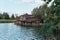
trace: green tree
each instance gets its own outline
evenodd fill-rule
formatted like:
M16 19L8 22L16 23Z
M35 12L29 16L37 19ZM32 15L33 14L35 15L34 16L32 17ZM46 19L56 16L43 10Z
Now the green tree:
M38 8L34 8L32 12L33 16L37 18L41 17L40 16L40 12Z
M0 19L2 19L2 14L0 12Z
M44 18L45 14L48 14L46 13L47 11L47 7L48 9L47 4L45 4L43 5L38 8L34 8L32 12L32 15L33 13L34 17L39 18Z
M11 19L15 19L14 13L13 15L12 13Z
M48 14L47 17L44 18L44 22L41 28L40 28L40 30L38 30L40 34L45 35L46 37L50 37L53 38L53 37L57 38L56 40L60 38L57 38L57 36L59 37L60 34L60 26L57 26L60 25L60 0L55 0L53 2L49 8L48 7L46 11L44 11L44 8L42 7L43 9L40 8L40 10L42 14L44 12L44 14L46 13ZM52 0L43 0L48 3L47 4L49 4ZM43 10L42 12L41 10ZM58 34L56 35L56 33ZM52 36L54 36L52 37ZM44 16L44 15L43 15ZM55 35L56 35L56 36Z
M3 12L3 19L10 19L9 14L5 12Z

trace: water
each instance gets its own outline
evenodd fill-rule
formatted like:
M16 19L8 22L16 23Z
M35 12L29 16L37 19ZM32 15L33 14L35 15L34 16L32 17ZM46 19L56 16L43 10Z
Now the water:
M34 35L35 29L31 27L26 27L18 26L13 23L0 23L0 40L32 40L32 39L36 40ZM40 39L39 38L39 40L40 40Z

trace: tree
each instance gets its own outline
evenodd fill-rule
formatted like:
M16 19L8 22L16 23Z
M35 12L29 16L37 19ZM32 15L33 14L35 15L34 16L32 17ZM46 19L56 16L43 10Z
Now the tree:
M49 3L50 2L53 0L44 0L48 5Z
M34 17L39 18L42 18L40 19L44 18L45 14L48 14L46 13L47 11L47 7L48 9L47 4L45 4L43 5L38 8L34 8L32 12L32 15L33 13Z
M14 14L12 14L11 19L15 19Z
M9 14L5 12L3 12L3 19L10 19Z
M0 12L0 19L2 19L2 14Z
M47 17L46 17L43 15L41 17L44 16L45 18L44 20L45 22L43 23L42 27L40 27L40 30L38 30L40 34L42 34L45 35L46 37L52 37L52 38L54 37L58 39L57 37L59 37L60 34L60 26L58 26L58 23L60 25L60 0L54 0L50 7L46 9L46 7L45 8L43 7L42 8L41 7L37 9L40 9L41 12L39 12L39 13L41 15L41 14L44 14L47 13L48 14ZM48 5L52 0L44 0ZM38 14L38 12L35 11L37 15ZM56 35L56 33L58 33L58 35ZM59 27L57 28L57 27ZM53 34L55 34L53 35ZM52 36L54 36L52 37ZM46 10L46 11L45 11ZM34 13L34 12L33 12ZM40 13L41 13L41 14ZM55 36L56 35L56 36ZM55 40L56 40L56 39Z
M32 12L33 16L37 18L39 18L40 15L39 14L40 12L38 8L34 8Z

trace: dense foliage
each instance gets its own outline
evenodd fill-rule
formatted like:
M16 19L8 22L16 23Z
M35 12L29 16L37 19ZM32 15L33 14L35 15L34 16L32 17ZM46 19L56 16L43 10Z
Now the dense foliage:
M32 12L33 15L38 18L42 18L44 22L40 29L39 28L38 32L43 35L47 38L48 37L49 39L49 37L53 39L54 38L57 40L59 39L60 40L59 38L60 36L59 37L60 33L60 0L54 0L50 7L47 7L47 4L50 4L48 3L52 1L50 0L43 0L47 3L46 4L43 4L45 5L38 7L40 8L34 8Z
M11 19L15 19L14 14L12 14L11 17Z
M10 18L10 15L6 12L2 12L4 13L0 13L0 19L14 19L15 17L13 13Z
M10 19L8 13L3 12L3 16L2 14L3 18L4 19Z

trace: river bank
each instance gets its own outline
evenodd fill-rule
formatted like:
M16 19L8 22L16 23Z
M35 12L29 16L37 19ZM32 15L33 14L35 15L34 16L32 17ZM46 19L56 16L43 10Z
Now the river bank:
M24 26L28 27L27 26L35 27L39 27L43 25L42 23L33 23L35 22L30 23L26 22L17 21L13 22L17 25Z
M0 23L12 23L16 20L9 19L0 19Z

